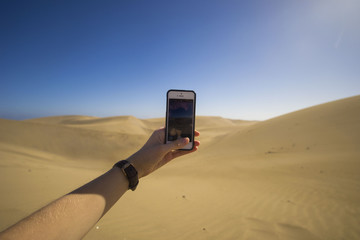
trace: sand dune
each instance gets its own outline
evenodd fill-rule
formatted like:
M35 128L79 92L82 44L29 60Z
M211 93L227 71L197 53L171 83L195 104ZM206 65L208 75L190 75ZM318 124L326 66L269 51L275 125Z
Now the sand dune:
M269 153L303 152L311 151L312 153L317 152L323 153L331 151L334 152L350 152L354 151L359 153L360 149L358 144L360 141L360 126L359 122L360 116L360 97L355 97L320 105L305 109L255 124L243 130L239 130L223 139L224 144L235 143L243 138L244 143L239 146L258 154ZM252 145L245 144L246 141Z
M79 160L92 160L113 161L118 158L127 156L137 150L140 144L146 141L147 137L152 131L145 127L141 121L133 117L119 117L103 119L99 119L86 117L59 117L21 121L15 121L0 119L0 132L1 130L0 141L5 144L18 147L24 147L39 151L57 155L65 158ZM109 130L114 128L114 132Z
M152 175L142 179L137 191L126 194L98 224L84 239L360 239L360 95L300 110L262 122L233 120L216 117L197 117L196 128L202 132L200 139L203 144L197 153L176 160ZM60 116L20 121L0 119L0 229L5 228L48 202L68 192L105 171L117 160L125 158L142 146L153 130L164 125L164 119L139 119L129 116L105 118L82 116Z
M115 117L101 118L86 116L58 116L54 117L50 117L35 119L26 120L26 122L30 122L48 124L54 124L72 127L82 128L101 131L134 135L141 135L149 133L149 129L141 120L136 118L132 116L123 116Z

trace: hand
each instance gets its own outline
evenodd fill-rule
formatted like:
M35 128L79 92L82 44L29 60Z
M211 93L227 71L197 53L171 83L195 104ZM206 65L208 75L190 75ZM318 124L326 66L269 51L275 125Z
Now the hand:
M181 138L169 143L164 144L165 140L165 128L160 128L162 129L155 130L144 146L137 152L127 159L137 169L139 178L143 177L149 174L159 168L173 159L177 157L197 151L200 144L200 142L196 140L194 142L194 146L193 150L189 151L185 151L177 150L186 146L189 142L189 138ZM197 137L201 134L197 131L195 131L195 136Z

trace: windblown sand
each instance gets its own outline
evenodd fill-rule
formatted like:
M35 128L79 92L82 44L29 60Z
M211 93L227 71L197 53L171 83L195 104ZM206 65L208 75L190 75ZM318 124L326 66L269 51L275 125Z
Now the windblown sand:
M129 191L103 218L84 239L268 239L360 239L360 95L301 110L262 122L238 121L214 117L197 117L195 126L201 133L200 140L202 144L198 152L175 160L155 173L141 180L138 189L134 192ZM53 200L91 180L109 169L117 161L126 158L142 146L153 130L164 125L164 119L141 120L133 117L122 117L102 118L79 116L63 116L19 121L0 119L0 231Z

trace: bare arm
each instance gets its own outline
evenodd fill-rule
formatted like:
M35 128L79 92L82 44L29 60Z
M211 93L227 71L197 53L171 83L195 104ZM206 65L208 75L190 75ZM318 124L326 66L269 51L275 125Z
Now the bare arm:
M68 194L54 201L6 230L0 234L0 239L81 239L119 199L128 189L129 182L125 176L119 168L112 168L112 169L90 182ZM149 174L173 159L182 155L196 151L201 142L195 141L195 146L193 151L181 151L177 150L188 144L189 139L179 139L169 144L163 144L164 140L164 129L160 129L155 131L144 146L137 152L127 159L137 170L140 178ZM198 131L195 136L199 136Z

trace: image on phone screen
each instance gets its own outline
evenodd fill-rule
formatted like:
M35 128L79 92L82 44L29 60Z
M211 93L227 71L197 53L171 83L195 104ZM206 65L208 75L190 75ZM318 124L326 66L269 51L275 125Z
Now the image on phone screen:
M183 138L188 137L192 142L193 116L193 100L189 99L169 99L168 130L168 141L173 141L179 138Z

